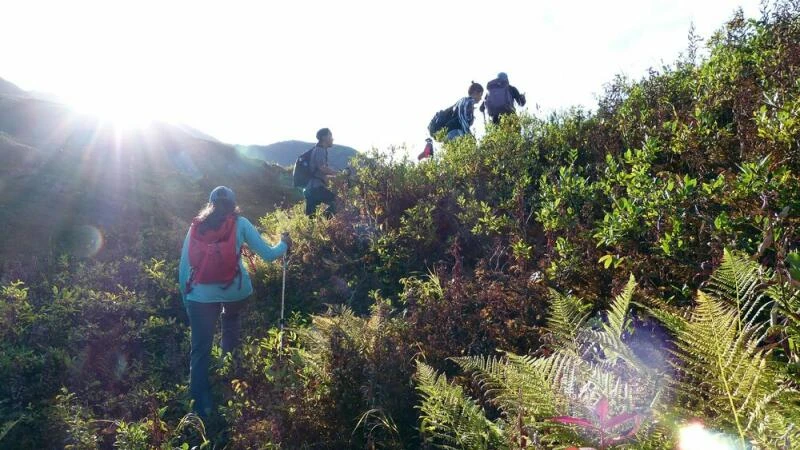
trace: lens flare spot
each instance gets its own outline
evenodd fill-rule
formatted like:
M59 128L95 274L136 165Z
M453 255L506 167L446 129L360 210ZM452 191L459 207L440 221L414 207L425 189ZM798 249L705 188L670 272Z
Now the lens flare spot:
M735 441L730 438L719 433L715 433L708 430L700 423L694 422L681 427L679 433L679 450L731 450L736 449Z
M80 257L90 257L94 256L102 249L104 242L104 238L102 233L97 227L89 225L85 225L72 228L66 231L62 236L62 246L67 252Z

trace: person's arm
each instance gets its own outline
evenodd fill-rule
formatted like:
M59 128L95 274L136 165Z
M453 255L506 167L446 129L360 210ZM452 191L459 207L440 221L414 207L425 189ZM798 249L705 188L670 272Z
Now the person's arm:
M238 226L242 228L243 242L247 244L249 248L266 261L273 261L284 254L288 248L285 243L280 242L274 246L269 246L262 238L259 232L249 220L240 216L238 220Z
M179 272L178 277L179 285L179 289L183 303L186 305L186 284L189 278L191 269L190 267L188 251L191 229L190 229L185 238L182 248L179 266Z
M519 90L515 87L513 86L509 86L511 95L513 100L522 107L526 105L526 99L524 95L520 94Z
M465 109L465 118L468 125L465 129L465 133L471 133L470 129L474 122L474 112L475 102L471 97L466 100Z

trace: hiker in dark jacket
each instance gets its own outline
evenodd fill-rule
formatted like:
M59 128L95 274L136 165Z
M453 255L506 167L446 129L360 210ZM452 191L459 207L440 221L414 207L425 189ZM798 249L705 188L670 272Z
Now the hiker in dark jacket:
M313 215L318 205L322 203L327 204L327 208L325 213L327 217L331 217L335 212L335 194L327 188L327 180L335 176L338 172L328 166L328 150L333 144L333 139L332 132L327 128L322 128L317 132L316 137L318 141L312 152L309 164L311 172L311 177L304 190L304 195L306 203L305 211L306 215Z
M193 220L183 244L179 268L179 287L190 322L191 334L190 391L194 404L194 410L202 417L208 417L212 410L212 401L208 375L212 343L217 321L221 317L222 329L221 347L224 352L231 352L238 346L241 328L240 314L253 290L250 277L241 260L242 245L246 243L248 247L266 261L272 261L287 253L291 246L291 240L287 234L281 235L281 242L274 246L269 246L249 220L239 214L233 191L225 186L219 186L211 192L208 203ZM211 254L205 250L213 247L217 251Z
M464 97L457 102L454 107L456 113L452 120L447 125L448 132L446 138L448 141L457 137L471 134L471 127L474 121L474 105L480 101L484 91L483 87L478 83L472 82L468 90L468 96Z
M515 114L515 102L521 107L526 105L526 98L519 91L516 87L510 85L507 74L503 72L499 72L497 78L487 83L487 95L480 107L481 112L488 112L494 124L499 124L501 115L508 114Z

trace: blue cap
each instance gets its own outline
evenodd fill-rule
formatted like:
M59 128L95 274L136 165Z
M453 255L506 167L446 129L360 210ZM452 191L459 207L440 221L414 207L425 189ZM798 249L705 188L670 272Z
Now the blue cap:
M229 188L225 186L217 186L210 194L209 199L209 203L214 203L218 200L223 199L229 200L235 204L235 195L233 191Z
M504 81L508 81L508 77L506 73L504 72L499 72L497 76L497 78Z

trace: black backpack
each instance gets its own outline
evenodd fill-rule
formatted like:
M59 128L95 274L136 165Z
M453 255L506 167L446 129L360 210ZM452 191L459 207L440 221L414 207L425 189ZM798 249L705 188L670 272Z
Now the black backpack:
M431 121L428 126L429 135L433 136L439 131L447 126L449 122L456 118L456 105L454 105L436 113Z
M293 183L294 187L305 187L313 176L311 165L311 159L313 152L316 147L312 147L311 149L305 152L298 157L295 163L292 176L293 176Z
M485 99L484 104L490 116L495 116L504 113L514 112L513 99L508 81L497 79L490 81L487 85L488 94Z

